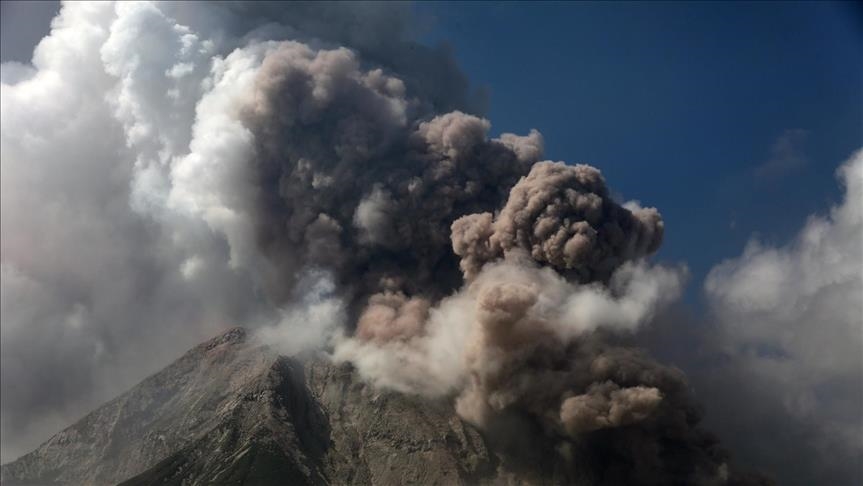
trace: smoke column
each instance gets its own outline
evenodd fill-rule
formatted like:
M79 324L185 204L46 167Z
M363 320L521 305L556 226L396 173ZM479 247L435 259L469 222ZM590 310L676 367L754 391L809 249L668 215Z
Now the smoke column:
M222 325L239 322L259 328L261 338L288 352L324 346L378 386L433 397L450 397L458 414L496 438L516 458L527 442L552 455L562 478L596 484L727 484L744 480L729 470L727 453L699 425L700 415L680 371L659 364L626 342L628 336L679 294L687 270L652 265L645 260L661 245L664 224L658 210L615 201L598 168L543 160L543 137L536 131L492 137L481 106L446 49L427 48L411 40L406 6L341 4L67 3L34 53L33 67L4 63L2 91L3 358L3 428L22 443L93 405L86 397L113 391ZM34 430L13 423L39 423Z

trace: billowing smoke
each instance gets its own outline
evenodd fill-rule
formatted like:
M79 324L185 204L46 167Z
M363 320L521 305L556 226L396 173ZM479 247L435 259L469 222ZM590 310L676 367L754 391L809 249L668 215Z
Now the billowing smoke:
M483 100L473 95L446 48L429 48L411 40L407 5L272 3L64 3L49 33L34 50L32 65L2 64L2 178L2 354L2 450L4 462L28 450L63 426L160 367L196 343L231 325L265 326L273 341L321 345L333 328L342 328L346 320L351 262L345 259L353 240L380 239L382 205L374 200L375 188L353 184L351 214L340 213L329 196L301 204L316 212L311 222L302 208L277 218L272 211L315 192L279 194L279 183L293 188L304 175L343 182L351 177L338 171L352 160L370 167L375 157L414 136L419 118L431 122L433 110L476 110ZM279 110L268 112L254 97L304 76L316 74L313 97L303 102L307 113L297 116L296 150L309 158L284 172L263 129L267 115L289 121L282 109L293 109L283 97ZM307 242L289 251L288 217L306 224L298 237ZM335 137L342 137L342 160L323 158ZM324 265L298 265L325 260L330 241L343 249ZM315 123L322 132L305 144L299 142ZM399 196L383 177L373 177L393 199ZM311 316L322 322L294 333ZM389 121L392 125L362 129L362 124ZM353 223L371 229L361 236Z
M623 262L650 254L658 249L662 239L663 225L660 215L655 209L625 208L612 201L600 171L588 165L569 166L562 163L543 162L535 165L527 176L513 188L506 204L495 218L491 213L473 214L459 219L453 225L453 249L461 258L461 268L469 279L488 261L496 259L515 248L526 249L534 260L563 272L573 279L585 282L605 279Z
M452 246L460 257L465 282L458 291L434 304L423 298L391 293L376 294L360 317L357 337L344 339L336 345L335 358L352 361L362 373L379 386L430 396L454 396L457 414L485 430L515 456L524 456L524 442L557 458L558 480L566 482L581 480L603 484L723 484L741 479L728 472L727 456L712 437L697 427L700 417L681 372L658 364L623 338L678 295L686 270L647 265L642 258L658 247L663 227L657 210L628 205L629 209L613 201L598 171L592 167L539 162L515 185L497 213L473 213L452 222Z
M628 336L680 293L686 269L651 265L646 260L661 244L664 223L656 209L615 201L597 168L544 161L541 134L490 136L490 122L474 114L481 106L445 49L429 49L409 38L407 8L376 5L68 3L34 53L33 68L4 64L2 89L3 397L4 450L20 451L44 435L229 322L259 327L261 338L291 353L307 347L326 347L376 385L428 396L452 398L457 414L494 436L517 458L520 436L551 453L564 478L583 478L595 484L725 484L736 479L720 446L698 426L700 417L681 372L655 362L628 342Z

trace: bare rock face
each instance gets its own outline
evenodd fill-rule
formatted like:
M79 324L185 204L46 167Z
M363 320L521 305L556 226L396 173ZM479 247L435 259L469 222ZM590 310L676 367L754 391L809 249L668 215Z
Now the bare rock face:
M360 381L350 365L334 365L321 357L286 358L253 341L242 328L235 328L190 350L180 359L58 434L32 452L2 467L2 484L75 485L141 485L398 484L461 484L542 483L549 481L541 466L530 473L506 471L481 434L455 416L451 405L373 389Z

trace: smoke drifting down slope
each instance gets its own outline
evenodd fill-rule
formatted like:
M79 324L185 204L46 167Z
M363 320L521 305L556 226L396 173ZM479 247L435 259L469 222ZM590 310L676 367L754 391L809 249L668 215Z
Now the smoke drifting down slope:
M36 70L3 87L3 214L4 238L4 318L16 292L50 301L50 322L63 322L82 343L110 343L95 369L125 351L120 341L144 334L135 321L128 330L109 327L127 313L165 316L165 328L153 333L163 339L186 321L202 328L207 320L240 320L260 324L262 338L293 352L305 347L332 347L335 360L351 361L365 378L379 386L432 397L454 397L457 414L519 450L515 437L554 446L561 458L590 457L602 484L725 484L733 480L722 448L698 426L699 415L680 372L656 363L622 339L678 295L686 269L653 266L645 261L661 244L664 223L656 209L614 202L599 169L544 160L541 134L489 136L490 122L472 114L466 84L447 55L412 43L400 28L404 12L360 6L293 7L123 4L67 4L35 55ZM24 219L10 210L27 204L34 187L14 187L10 181L37 180L54 168L27 164L52 158L61 144L72 144L65 157L90 161L83 182L65 188L80 205L69 212L104 210L94 221L121 221L130 229L117 238L110 223L82 235L78 226L52 228L54 240L75 249L121 237L121 252L107 255L109 275L72 260L56 271L33 258L28 241L58 216L48 210ZM393 25L374 39L354 25L341 32L327 30L342 16L359 15L369 25ZM60 100L57 108L69 121L64 130L49 130L51 113L30 108L43 97ZM83 150L73 140L98 130L110 133L103 145ZM44 316L23 316L3 345L29 339L26 319L45 320ZM109 189L90 196L88 185L109 168ZM23 413L29 402L10 402L12 413ZM179 289L190 297L176 299L170 289ZM87 368L79 372L81 381L92 379ZM30 115L46 118L15 125Z

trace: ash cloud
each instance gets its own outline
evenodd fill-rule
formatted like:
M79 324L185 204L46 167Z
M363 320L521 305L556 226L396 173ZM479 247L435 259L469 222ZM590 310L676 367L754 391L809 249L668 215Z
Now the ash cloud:
M642 422L653 413L662 400L662 393L656 388L652 387L638 386L621 389L618 385L612 382L607 382L603 384L594 384L589 387L586 393L568 398L561 404L561 419L568 434L575 436L580 433L589 432L604 428L610 428Z
M663 232L663 222L658 212L652 208L624 208L610 199L604 179L596 168L582 164L571 166L561 163L542 162L533 166L527 176L512 189L506 204L494 218L488 213L468 215L453 223L453 249L461 258L461 266L468 279L477 272L486 261L493 260L516 248L527 250L535 260L571 275L571 278L584 282L607 279L614 270L625 261L645 256L656 251L661 243Z
M495 207L532 161L519 156L511 147L529 144L537 148L526 156L535 156L542 147L539 134L521 138L510 135L507 142L487 138L490 125L486 120L457 111L436 116L407 91L404 81L379 69L364 70L356 53L344 48L315 50L304 44L289 42L274 46L266 54L255 77L252 100L242 114L255 139L249 178L259 182L248 215L255 225L255 244L274 272L266 283L276 301L293 289L292 275L304 265L313 264L333 271L339 284L349 287L359 300L382 289L382 280L411 293L423 292L439 297L459 283L449 246L448 229L453 219L465 213ZM207 192L228 201L234 196L208 187Z
M395 337L360 334L337 343L334 358L353 362L376 385L428 396L454 396L456 413L496 437L505 449L517 451L525 440L556 457L558 480L565 482L587 477L590 484L672 484L725 484L736 481L757 483L760 479L739 476L728 467L728 456L713 437L698 426L701 417L681 371L659 364L626 342L626 337L679 294L686 269L647 265L641 258L658 246L658 241L643 243L661 233L661 220L656 210L627 209L611 201L598 171L590 166L571 166L541 162L514 186L498 215L506 223L519 218L502 216L525 206L526 193L547 195L536 200L553 202L547 214L542 206L519 219L526 244L494 250L494 218L491 213L474 213L452 223L452 239L456 252L463 258L482 254L481 263L462 265L465 283L456 293L415 314L416 304L404 298L387 300L388 307L371 311L377 323L403 319L411 325L388 328L410 330ZM591 218L592 226L615 235L614 244L597 245L596 251L582 253L584 260L558 258L550 262L541 238L546 214L559 215L565 229ZM569 177L536 177L550 169L573 174ZM639 211L644 211L651 226L637 225ZM593 185L578 183L578 174L589 174ZM593 199L594 213L586 214L583 201ZM566 245L556 238L558 248ZM515 429L511 435L501 431Z
M344 326L343 283L327 273L338 265L278 276L261 253L264 220L263 172L248 169L266 137L252 132L253 96L265 78L255 76L268 52L289 50L277 41L294 40L295 51L323 58L351 57L376 67L361 70L368 94L388 93L384 104L399 99L398 82L422 105L421 110L481 107L446 48L429 48L413 41L408 31L408 7L401 5L138 3L66 3L33 53L33 69L13 62L2 64L2 459L11 460L95 406L154 371L187 348L229 326L240 324L293 331L309 315ZM321 261L331 249L316 243L332 241L339 227L351 227L349 215L335 214L342 219L316 214L303 236L314 242L308 257ZM306 343L321 344L334 325L300 333ZM338 130L346 147L359 146L357 125ZM291 283L279 285L279 300L266 298L270 273ZM335 85L349 81L354 72L334 72ZM380 117L400 108L381 105ZM399 70L398 79L386 73Z
M490 135L491 123L481 116L482 97L472 91L446 48L428 48L412 40L409 8L400 4L263 3L67 3L34 53L32 72L4 63L2 91L3 460L34 446L38 440L222 327L240 323L259 329L259 337L289 353L320 346L354 365L374 385L452 400L456 411L517 454L519 437L549 453L564 479L592 484L732 484L751 480L732 471L727 454L700 425L701 415L681 371L658 363L633 345L630 337L680 294L687 269L647 263L662 241L663 223L658 210L614 202L598 168L543 161L543 139L540 133Z

